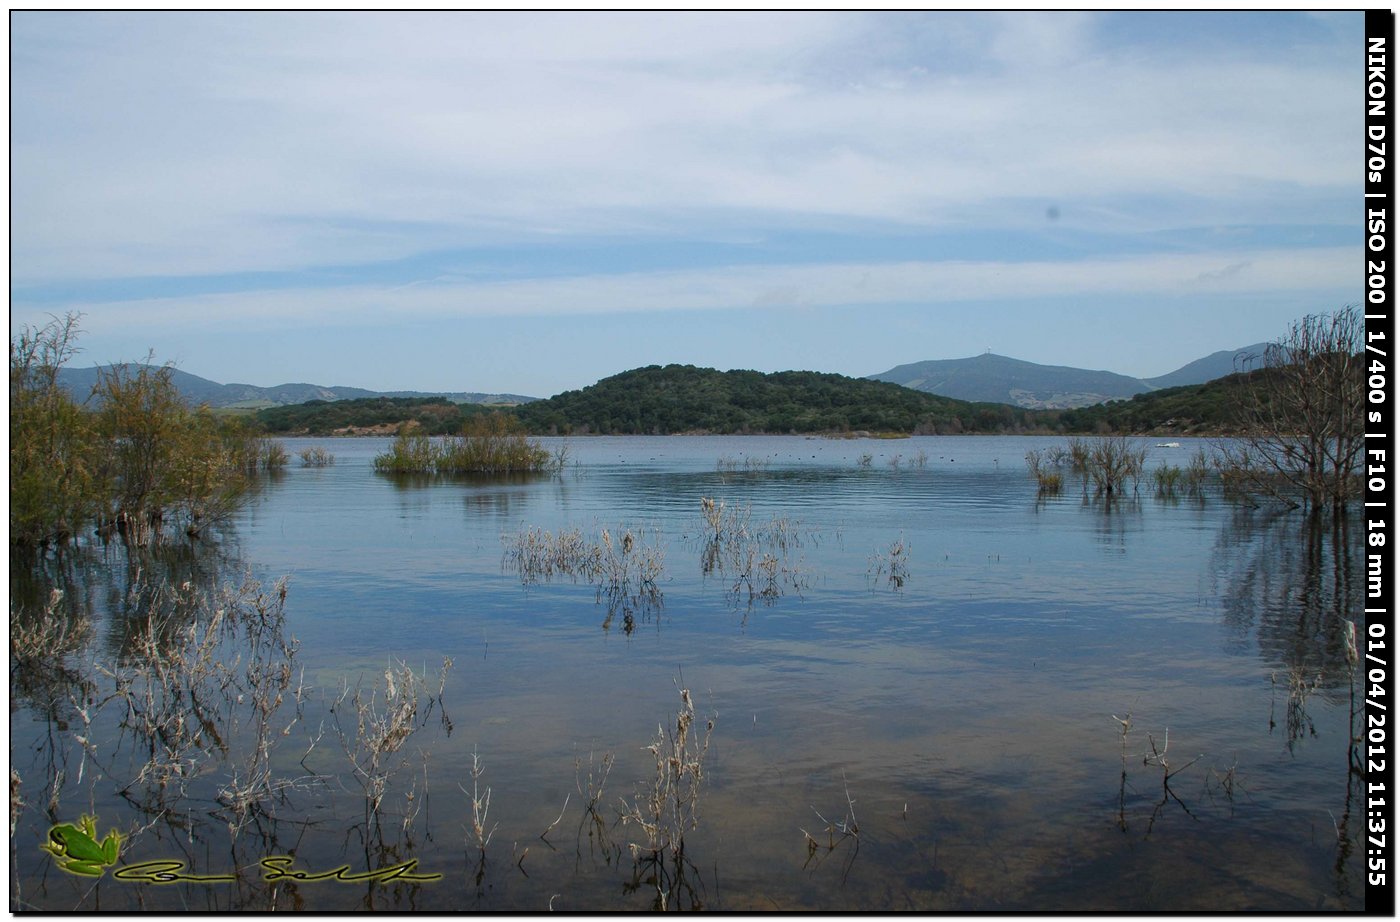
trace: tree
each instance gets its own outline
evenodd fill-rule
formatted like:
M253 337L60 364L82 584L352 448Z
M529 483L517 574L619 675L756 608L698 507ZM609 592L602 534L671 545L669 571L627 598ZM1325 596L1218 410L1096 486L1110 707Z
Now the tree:
M149 361L138 365L116 364L102 370L93 392L98 404L99 427L104 440L104 472L111 486L111 505L108 514L124 532L134 526L140 532L149 527L158 527L165 511L172 505L176 492L176 468L184 426L189 411L173 382L173 366L153 367Z
M1227 474L1248 489L1318 512L1330 505L1339 512L1358 491L1364 436L1362 420L1365 392L1364 321L1357 307L1348 307L1330 314L1310 315L1294 323L1286 335L1266 348L1244 386L1237 411L1242 436L1224 447Z
M69 314L38 328L26 327L10 345L10 545L39 546L71 537L96 505L96 440L90 418L58 382L59 369L76 354L79 314Z

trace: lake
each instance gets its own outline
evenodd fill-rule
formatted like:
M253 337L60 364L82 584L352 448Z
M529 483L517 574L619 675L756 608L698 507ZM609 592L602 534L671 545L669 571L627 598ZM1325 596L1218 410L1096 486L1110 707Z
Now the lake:
M1361 781L1349 768L1351 685L1343 622L1361 619L1361 518L1314 530L1300 516L1229 500L1212 484L1202 496L1159 496L1145 477L1135 493L1106 503L1069 475L1059 495L1039 496L1024 455L1064 439L1013 437L826 438L674 436L543 439L570 454L559 475L492 479L392 478L371 470L387 439L284 439L292 457L211 540L154 551L91 543L48 561L40 574L12 563L11 602L32 613L61 588L60 612L85 624L60 659L11 670L12 796L24 801L12 840L12 908L582 909L1311 910L1364 908ZM162 660L134 634L152 605L169 614L160 631L198 641L215 586L248 576L272 599L285 576L281 629L296 641L290 684L267 683L288 650L269 629L220 626L218 655L171 701L129 676ZM179 861L168 882L66 873L40 843L83 813L122 833L121 862ZM684 756L700 762L663 810L661 860L647 861L647 790L659 773L651 747L663 727L663 756L675 737L684 688L695 707ZM375 757L364 748L411 692L411 731ZM1185 464L1204 443L1186 439L1173 448L1147 442L1149 467ZM537 542L576 531L575 558L557 554L548 573ZM333 467L300 468L295 454L316 444L333 452ZM422 881L352 876L413 861ZM159 707L195 718L159 733L143 722ZM274 685L281 695L271 718L249 702ZM304 874L267 881L269 855ZM657 567L652 584L631 563Z

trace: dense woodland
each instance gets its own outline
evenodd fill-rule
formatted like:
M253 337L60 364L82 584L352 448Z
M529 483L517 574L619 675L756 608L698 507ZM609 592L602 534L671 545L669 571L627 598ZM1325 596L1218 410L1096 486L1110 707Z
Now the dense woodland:
M719 371L687 365L641 367L602 380L591 386L506 410L452 403L443 398L376 398L309 403L260 410L256 417L268 433L321 435L417 422L425 435L458 434L467 421L488 412L510 412L532 434L819 433L865 432L923 434L1048 432L1053 433L1212 433L1230 430L1232 401L1241 383L1238 375L1201 385L1173 388L1077 410L1033 410L995 403L971 403L921 392L889 383L816 372Z
M277 435L292 434L326 435L345 430L356 430L398 426L409 421L417 422L422 433L428 435L460 434L466 422L490 410L478 404L455 403L444 397L373 397L333 401L315 400L300 404L274 407L257 411L256 418L266 432Z
M1025 423L1024 412L1008 406L969 403L920 392L889 383L807 371L791 371L766 374L753 371L719 371L687 365L642 367L601 380L594 385L516 408L517 415L528 428L536 433L667 434L684 432L733 433L803 433L852 431L933 432L990 431Z
M1057 416L1055 430L1070 433L1149 434L1154 433L1207 434L1228 434L1238 429L1239 422L1237 410L1241 393L1251 378L1263 372L1236 373L1204 384L1175 387L1139 394L1130 398L1072 410L1043 411Z

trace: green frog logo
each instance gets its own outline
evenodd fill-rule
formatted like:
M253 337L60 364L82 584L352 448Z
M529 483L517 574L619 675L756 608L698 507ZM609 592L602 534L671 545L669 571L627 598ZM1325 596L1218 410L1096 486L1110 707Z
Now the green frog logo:
M53 826L49 832L49 840L38 847L56 857L58 866L65 871L72 874L93 877L101 877L106 869L117 862L123 837L116 829L111 829L99 844L97 840L96 816L85 815L80 818L80 825L62 824Z

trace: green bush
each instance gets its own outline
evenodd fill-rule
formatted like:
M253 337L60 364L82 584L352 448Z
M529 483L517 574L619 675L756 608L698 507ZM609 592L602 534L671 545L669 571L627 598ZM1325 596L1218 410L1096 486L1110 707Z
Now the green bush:
M57 382L58 370L76 353L77 315L72 315L39 328L26 327L10 345L10 545L39 546L66 539L93 515L99 503L98 444L93 420Z
M255 432L236 418L217 417L205 407L194 412L185 404L172 380L173 368L120 364L101 370L91 396L92 410L79 405L57 382L59 368L76 353L77 315L71 314L37 329L26 327L11 344L11 547L41 547L66 540L91 523L141 545L159 538L165 525L176 523L192 536L234 510L248 491L250 474L271 457L260 446Z
M507 414L490 414L469 419L462 435L436 441L420 433L417 427L405 426L389 450L373 459L376 471L390 473L476 474L481 473L539 473L557 470L564 461L563 453L553 454L525 434L518 421Z

